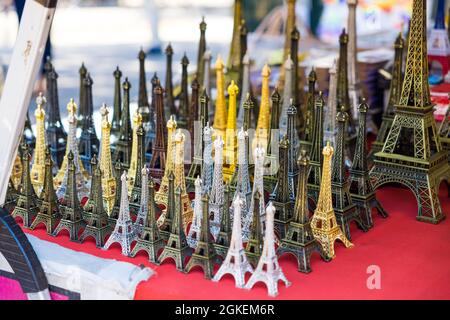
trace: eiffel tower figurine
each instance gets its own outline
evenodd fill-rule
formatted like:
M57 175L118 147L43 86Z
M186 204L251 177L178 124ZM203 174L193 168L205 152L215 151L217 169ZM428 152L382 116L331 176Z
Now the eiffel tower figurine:
M229 102L229 106L227 114L228 117L227 122L225 137L226 137L225 143L224 156L225 157L223 171L224 177L226 181L231 181L236 168L237 152L236 125L236 104L237 96L239 89L233 80L232 80L230 85L228 86Z
M78 145L76 135L77 122L76 113L77 107L72 98L67 106L68 114L69 112L68 119L69 124L68 137L66 147L66 152L61 166L57 174L54 179L55 187L57 189L56 193L59 199L64 194L67 187L68 169L68 155L70 151L73 154L76 173L76 180L79 199L89 194L89 189L88 174L84 168L83 164L79 155Z
M328 260L335 258L334 243L338 238L348 248L354 246L347 238L337 223L335 214L333 208L331 186L331 159L334 151L329 142L327 144L323 149L323 164L321 186L318 202L310 223L314 236L321 245L322 247L324 257Z
M86 113L85 96L85 92L84 79L86 78L88 71L84 64L84 62L82 62L82 64L79 70L79 98L78 102L80 107L79 107L77 115L77 119L79 120L77 123L77 128L81 129L82 125L82 122Z
M90 194L89 198L83 208L83 215L86 225L80 237L80 242L84 242L86 238L93 237L96 243L96 247L102 248L105 242L105 237L111 232L107 214L104 208L104 201L102 189L102 173L95 157L91 158L91 166L93 174L92 178ZM117 188L116 197L121 198L120 188ZM118 182L117 186L120 187L120 179L117 179L116 183ZM120 163L119 165L119 171L120 169Z
M69 151L68 158L68 175L67 188L63 197L60 201L60 210L62 217L57 227L53 232L53 236L57 236L62 230L68 230L70 239L72 241L78 242L78 237L80 229L84 226L84 223L82 215L82 209L78 197L76 187L76 176L75 171L74 158L73 154Z
M430 100L430 93L428 81L428 70L426 44L426 2L413 0L413 6L405 74L402 91L399 102L396 108L394 120L381 152L375 154L374 166L371 171L370 175L373 187L376 188L386 183L395 182L405 185L414 193L418 204L417 220L432 223L438 223L445 217L440 205L438 195L439 182L448 176L450 168L448 164L448 153L442 149L441 142L437 133L433 112L433 106ZM403 139L407 139L407 144L398 144Z
M359 107L359 122L357 140L355 153L351 169L350 170L350 192L353 203L359 208L361 216L366 227L369 228L373 227L372 208L375 208L382 217L386 218L387 214L377 199L369 178L369 171L367 161L366 121L366 117L369 107L364 98L363 99Z
M279 125L280 135L283 136L287 134L287 110L289 107L291 99L293 99L292 84L292 76L293 62L289 54L283 66L284 68L284 79L285 87L283 91L283 100L282 104L281 113L279 117Z
M137 150L135 175L130 194L129 192L130 198L130 213L137 214L141 205L141 199L142 179L142 175L141 171L145 164L145 147L144 143L145 141L144 130L141 124L137 130Z
M23 136L30 149L30 150L34 150L36 142L36 138L31 127L31 123L28 110L27 111L24 128L23 132Z
M309 166L310 161L307 155L306 150L302 149L297 162L299 169L298 188L294 211L294 217L289 223L286 234L277 250L277 254L280 256L286 253L290 253L296 257L298 265L298 271L306 273L311 272L310 259L312 253L317 252L321 255L324 260L328 260L323 254L320 244L314 237L310 222L308 206L307 189L307 180L310 167Z
M291 33L295 26L296 22L296 16L295 12L296 0L287 0L285 7L287 12L283 12L283 17L285 17L284 30L284 45L283 52L282 61L286 61L291 51ZM284 66L281 66L278 82L277 85L280 90L284 91L287 85L285 83L285 71Z
M130 165L129 169L127 173L129 176L129 188L130 194L132 188L134 184L134 181L136 174L140 174L140 170L143 168L138 168L137 165L138 154L140 153L142 148L146 147L140 144L140 135L138 139L137 131L143 124L142 116L137 109L133 117L133 121L132 119L133 127L132 149L131 154Z
M290 56L292 60L293 64L292 73L292 97L294 101L294 105L298 108L300 107L301 96L300 91L300 83L299 66L298 51L300 38L300 34L295 24L290 34L291 45L290 52ZM303 121L299 121L300 128L299 133L301 133L304 125ZM299 120L303 118L302 116L302 112L299 112Z
M169 237L167 243L158 259L159 263L161 263L169 257L175 261L177 270L184 272L185 266L185 261L187 257L191 254L191 249L188 244L186 238L183 225L183 210L182 191L180 187L177 187L175 194L176 201L175 204L175 213L172 220L171 225Z
M132 132L130 118L130 112L129 108L130 102L130 97L129 92L131 85L128 80L127 77L122 85L123 91L123 102L120 132L118 141L117 141L113 158L113 163L120 162L124 169L128 169L130 166L132 136Z
M254 150L253 155L255 163L254 176L252 195L248 211L250 215L245 222L254 224L252 221L253 219L251 216L257 212L259 216L262 231L264 229L265 215L264 189L264 183L263 179L264 173L264 166L265 152L263 148L258 146ZM251 234L251 225L243 225L243 230L250 230ZM254 197L257 192L259 194L258 203L255 203L255 197ZM244 234L244 238L248 239L247 238L250 234Z
M213 281L217 282L226 274L231 274L234 278L236 287L243 288L245 284L245 273L248 272L253 273L253 269L250 264L246 256L242 241L241 218L241 209L245 205L238 194L233 201L233 212L234 217L233 220L233 226L229 249L228 250L225 259L213 279Z
M202 16L202 20L199 25L200 32L200 36L197 54L197 66L196 77L198 81L199 85L203 83L204 76L206 71L204 67L203 58L206 51L206 38L205 36L207 25L203 17Z
M99 154L99 141L97 137L93 120L93 105L92 88L93 82L89 72L84 79L85 93L84 97L85 99L84 104L86 109L82 120L81 129L81 134L79 138L79 155L84 166L87 171L91 172L90 164L90 160L94 154Z
M252 223L250 229L250 234L245 248L245 252L248 260L251 265L255 267L257 266L259 258L261 257L263 246L263 237L262 233L264 229L261 223L261 214L260 209L264 210L264 199L258 190L253 193L252 200L253 206Z
M330 141L330 145L334 147L335 146L336 132L336 120L335 122L337 111L337 96L336 92L337 88L337 60L335 59L329 71L330 76L329 85L329 90L327 102L327 105L324 111L323 128L323 137L326 141ZM315 121L314 127L318 126L318 121ZM317 154L321 154L321 150L318 150ZM320 174L317 178L320 179ZM313 143L313 149L314 147L314 141ZM316 128L313 130L317 130Z
M58 167L61 165L64 155L66 144L67 135L61 122L59 107L58 89L57 82L58 76L48 56L45 64L47 87L47 93L48 101L46 119L46 139L50 147L50 152Z
M224 66L221 55L218 55L215 65L216 75L216 87L217 93L215 105L214 116L213 127L215 131L216 135L220 135L225 142L226 123L227 115L225 92Z
M224 201L224 190L223 167L223 148L224 142L219 135L213 142L214 146L214 170L213 174L212 187L210 193L210 197L209 210L213 216L213 221L211 224L211 232L213 236L216 240L220 232L221 226L221 222L224 218L221 214L228 208L224 209L227 204Z
M267 63L263 68L261 73L262 79L261 98L259 114L256 128L254 144L255 143L266 149L267 148L268 136L268 132L270 125L270 106L269 89L270 77L271 71Z
M288 116L288 120L287 137L289 141L289 145L287 157L287 161L288 167L287 166L288 184L288 188L289 196L292 201L295 201L296 196L295 194L298 175L298 170L296 160L296 158L298 147L296 144L298 138L295 132L297 116L296 118L297 109L293 104L293 100L291 100L291 103L287 110Z
M195 194L193 215L192 223L190 227L189 231L187 235L187 240L188 244L191 248L195 249L200 238L201 232L201 227L203 212L202 213L203 208L202 201L202 181L199 176L198 176L195 182ZM209 216L208 219L209 221Z
M221 215L220 223L220 227L216 237L215 236L216 241L214 245L217 254L223 258L225 258L230 244L231 236L232 232L230 214L229 205L230 207L230 189L227 183L223 188L223 205L221 206L220 217ZM213 203L210 198L210 206ZM212 228L212 232L214 232L214 228Z
M196 247L187 265L184 272L189 273L194 267L199 266L203 269L204 275L206 279L210 279L213 277L214 263L219 259L215 251L214 245L210 235L209 216L209 212L208 208L209 198L207 194L205 194L202 199L202 214L200 235L199 239L196 244Z
M172 224L175 214L175 193L174 183L175 177L173 171L170 171L168 178L168 201L166 207L160 216L157 221L157 225L160 229L160 233L162 238L166 241L168 240L171 230Z
M388 103L382 117L382 122L375 141L372 144L369 156L372 161L376 152L381 151L386 140L388 134L392 126L395 114L394 106L398 104L400 98L402 87L403 54L405 45L405 41L401 33L399 33L394 45L395 52L392 70L392 76L390 84Z
M323 96L321 91L315 101L315 120L312 135L312 143L310 151L311 156L310 161L311 168L309 172L308 179L308 186L307 190L308 194L308 198L312 200L313 204L310 209L314 209L318 202L319 195L321 182L323 162L322 150L324 143L324 138L323 127L324 123L323 118L324 101ZM335 121L333 119L333 124Z
M290 286L291 284L285 276L279 264L275 249L274 219L275 208L270 202L266 210L267 222L264 245L261 256L256 268L245 286L246 289L250 289L258 282L264 282L268 289L269 296L276 296L278 293L278 281L281 280L285 283L286 287Z
M149 177L149 173L148 169L145 165L141 170L140 175L141 173L141 184L142 188L141 189L140 204L136 219L133 225L135 235L138 237L142 234L143 228L145 227L149 209L150 205L149 190L149 182L148 184Z
M44 184L45 176L45 151L46 147L45 126L45 113L44 106L46 102L46 98L40 93L36 100L37 107L35 112L36 122L36 144L34 153L33 158L33 162L31 168L31 180L36 194L40 194L42 188Z
M165 92L164 103L161 105L165 105L164 113L169 114L173 115L178 113L175 107L173 92L172 71L172 58L174 53L170 42L165 49L166 59L166 67L165 88ZM158 117L158 111L156 111L157 115ZM158 125L158 118L156 122ZM166 123L165 121L162 123Z
M118 219L119 215L121 199L121 180L122 166L120 162L115 163L115 181L116 187L114 199L114 204L112 210L109 214L108 220L111 225L115 225L117 219Z
M210 49L204 53L203 60L204 68L203 66L204 73L203 78L203 82L199 84L201 84L202 95L206 95L208 98L212 98L211 91L211 61L212 57ZM206 107L206 111L207 111L205 119L206 120L210 123L212 123L214 110L213 108L209 108L209 100L207 100ZM202 103L200 99L200 106L201 104ZM199 107L202 108L202 106ZM201 100L201 95L200 98Z
M148 125L150 126L149 122L152 121L150 113L150 107L148 98L146 81L145 62L146 55L142 48L141 48L138 54L139 64L139 83L138 104L138 108L137 110L142 117L142 122L144 126Z
M163 165L166 163L166 140L164 124L166 123L164 113L163 90L159 83L155 86L154 93L155 100L156 120L156 127L155 140L152 147L152 157L150 163L150 174L157 180L161 179L164 173Z
M245 105L250 96L252 96L252 89L250 75L250 58L248 53L243 57L242 64L242 84L241 97L239 105L239 109L237 118L236 123L238 128L240 128L244 125L243 122L244 122L245 110L246 110Z
M237 83L241 83L239 77L240 66L241 60L241 50L240 45L241 45L239 28L242 20L242 0L234 0L234 11L233 26L232 39L230 45L230 49L226 66L227 72L226 76L227 76L226 82L229 83L233 80Z
M352 116L356 118L358 114L358 110L359 98L361 96L360 85L358 80L357 67L357 54L358 50L357 45L357 32L356 13L358 4L358 0L347 0L348 14L347 22L348 36L348 58L347 56L348 64L348 83L350 102L351 109L350 110Z
M203 157L202 172L201 176L203 177L202 192L203 194L207 193L208 194L210 193L213 185L213 178L214 164L212 156L212 148L213 144L212 140L213 132L213 128L209 126L209 123L207 123L203 131L203 140L205 145L203 151Z
M163 249L165 245L163 239L160 234L155 218L156 210L156 205L154 202L154 183L152 178L150 176L148 184L148 204L147 215L143 224L142 230L140 231L140 235L137 239L137 242L132 251L130 256L135 257L139 251L143 250L147 252L150 262L157 264L158 262L157 256L159 251ZM145 170L147 171L146 175L148 175L148 169ZM145 210L142 210L142 214L143 214Z
M30 174L29 164L31 156L29 152L29 148L26 142L22 141L21 148L21 159L23 170L22 169L21 182L18 191L17 203L12 212L12 218L20 217L22 219L24 228L29 228L32 222L32 220L36 215L38 211L38 200L36 194L32 185Z
M306 108L305 125L303 138L300 143L302 148L306 149L308 152L311 148L313 136L312 132L314 127L315 121L315 116L314 112L316 95L316 90L315 90L317 79L317 75L313 67L308 76L308 90L306 98Z
M181 128L189 129L188 124L190 123L190 119L192 116L190 111L189 113L189 107L190 107L189 103L188 80L188 70L189 60L184 52L181 62L182 69L181 78L181 90L179 98L179 103L177 117L177 122Z
M100 110L102 117L102 129L100 155L100 160L101 178L102 182L101 182L103 194L103 198L105 205L106 210L109 214L111 212L114 205L114 196L116 192L117 187L116 182L113 176L113 170L111 158L110 140L110 136L111 124L108 120L108 115L109 111L105 104L103 104Z
M57 222L60 217L60 212L58 202L55 191L52 172L53 164L50 153L48 147L45 152L45 162L44 185L40 197L40 205L39 210L35 218L30 227L31 230L34 230L38 225L42 223L46 226L46 230L47 234L51 235L56 227Z
M111 245L116 242L120 244L122 251L122 255L130 256L130 246L135 236L133 228L132 221L130 217L128 197L128 188L127 175L125 170L121 177L121 197L119 217L118 218L114 229L110 236L103 247L103 250L108 250Z
M188 121L188 124L187 128L190 135L190 146L191 154L194 149L195 139L195 133L196 121L201 121L201 114L199 108L199 83L195 75L191 85L191 98ZM200 131L200 135L202 133L203 125Z
M150 114L150 119L152 120L147 123L150 125L143 127L146 131L145 148L146 157L145 161L148 162L151 160L152 156L153 146L155 142L156 136L156 123L157 115L156 117L155 94L155 88L160 85L160 81L158 77L156 71L151 79L151 93ZM148 131L147 128L148 127Z
M111 148L113 152L115 150L115 146L118 140L119 139L122 113L121 106L122 106L121 85L121 81L122 73L117 65L117 67L113 74L115 80L114 83L114 93L113 112L113 116L111 124Z

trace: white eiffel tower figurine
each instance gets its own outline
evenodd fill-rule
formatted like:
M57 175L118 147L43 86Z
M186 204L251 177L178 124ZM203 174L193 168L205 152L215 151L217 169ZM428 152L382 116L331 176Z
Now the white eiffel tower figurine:
M270 296L274 296L278 295L278 281L281 280L289 287L291 283L287 280L278 262L275 249L274 224L274 215L276 210L271 201L266 210L266 228L263 251L256 268L254 272L245 286L246 289L250 289L258 282L264 282L268 289L268 293Z
M223 166L223 152L224 142L220 136L216 136L218 137L214 141L214 169L212 187L210 194L209 211L214 215L213 221L211 221L210 226L211 233L216 241L220 230L220 224L222 220L222 215L224 203Z
M108 239L103 248L103 250L107 250L113 243L118 242L121 246L123 255L128 256L131 254L130 246L134 238L134 235L132 221L130 217L129 207L128 192L128 182L127 184L128 177L126 171L124 171L121 177L121 199L119 215L115 226L114 230Z
M134 235L139 238L145 226L148 215L149 207L149 189L148 184L149 170L145 164L141 171L142 179L141 197L140 202L140 207L135 221L133 225L134 231Z
M207 122L203 133L204 148L203 153L203 165L201 174L202 180L202 192L203 194L211 192L213 180L213 169L214 165L212 155L212 136L214 132L213 127L209 126L209 122Z
M189 232L187 236L187 242L190 247L195 249L200 238L201 230L201 224L203 212L202 209L202 180L198 176L194 182L195 188L194 210L192 223Z
M235 279L236 287L243 288L245 284L245 273L248 272L253 273L253 269L247 259L243 246L241 224L241 210L243 202L238 194L233 201L234 211L233 228L229 248L225 259L213 279L213 281L217 282L226 274L231 274Z

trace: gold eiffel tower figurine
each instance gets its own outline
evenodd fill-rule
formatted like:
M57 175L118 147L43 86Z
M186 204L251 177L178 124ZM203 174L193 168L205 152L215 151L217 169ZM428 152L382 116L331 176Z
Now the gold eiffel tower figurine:
M311 226L314 236L320 243L323 249L323 253L327 258L332 259L335 257L334 244L337 239L341 240L347 248L354 246L347 238L337 223L335 214L333 208L331 186L331 159L334 151L329 142L327 144L323 149L322 153L324 157L322 175L321 185L317 207L311 220Z
M138 128L142 125L142 120L143 120L142 116L138 110L136 110L132 120L133 125L132 148L130 164L130 167L128 173L129 178L128 182L129 184L128 188L129 194L130 196L134 183L134 179L136 175L136 174L137 169L140 173L140 170L143 168L136 169L138 153L139 152L138 147L138 139L137 132Z
M33 163L31 169L31 178L32 184L37 195L39 195L43 187L44 182L45 166L45 151L46 147L45 128L45 113L44 106L46 102L46 98L40 93L36 100L37 107L35 111L36 123L36 144L33 159Z
M100 163L102 186L102 190L103 198L106 210L110 214L114 205L114 200L116 189L116 183L113 174L113 170L111 157L110 140L111 123L109 122L108 117L109 111L105 104L103 104L100 110L102 117L101 143L100 156Z
M177 123L172 114L167 122L167 127L168 137L165 168L164 175L161 182L158 192L156 192L155 197L155 202L159 205L163 205L167 208L168 198L169 178L169 174L174 171L174 146L173 139L174 133L177 127Z
M236 117L237 113L236 106L237 95L239 91L238 87L232 79L232 81L228 88L229 100L228 117L226 131L226 137L224 155L224 161L223 172L225 181L231 181L236 168L237 152L237 148L236 121L237 123Z
M217 93L215 109L213 127L217 135L221 136L224 141L225 139L225 135L227 114L226 105L225 92L224 65L220 54L217 58L215 65L216 75L216 85Z
M268 140L268 134L270 126L270 121L271 117L270 112L270 91L269 86L271 70L266 63L263 68L261 73L262 79L261 100L259 113L256 130L256 137L253 146L253 150L257 145L261 147L266 151Z

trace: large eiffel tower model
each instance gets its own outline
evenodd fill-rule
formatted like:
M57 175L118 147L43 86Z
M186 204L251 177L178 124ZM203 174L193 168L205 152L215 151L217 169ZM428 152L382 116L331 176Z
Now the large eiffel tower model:
M85 92L84 79L86 78L88 71L83 62L82 61L82 65L79 69L79 97L78 104L79 102L79 107L77 115L77 120L78 118L79 122L77 122L77 126L81 131L82 121L86 113L86 107L84 103L85 101Z
M396 107L395 115L393 123L381 152L375 154L374 166L370 173L372 184L375 189L385 183L396 182L405 185L414 193L418 204L417 220L426 222L437 223L445 218L440 205L438 195L439 182L449 175L448 153L442 149L441 142L437 133L435 121L433 115L433 106L430 100L430 94L428 80L428 70L426 42L426 2L414 0L410 28L409 42L404 81L399 103ZM409 143L398 145L401 140L406 138Z
M175 194L175 213L171 222L170 233L166 244L161 254L158 259L159 263L161 263L165 260L169 258L173 259L175 262L177 270L184 272L185 267L185 263L186 257L190 255L191 249L188 244L186 238L183 225L183 208L182 191L180 187L177 187Z
M241 83L240 79L241 63L241 42L239 29L242 19L242 0L234 0L234 9L233 26L232 39L230 45L230 49L229 53L226 67L227 71L226 78L227 84L233 80L237 83Z
M21 159L23 170L22 169L21 182L18 190L17 203L12 212L12 217L19 217L22 219L24 228L29 228L32 222L32 220L38 212L38 200L35 192L31 182L29 163L31 156L29 152L29 148L27 144L23 141L21 145Z
M189 102L188 79L188 70L189 60L186 55L185 52L181 60L182 71L181 74L181 91L179 97L179 101L177 117L177 122L180 128L189 129L189 125L191 117L193 116L189 110L190 108Z
M76 170L76 180L79 199L81 199L89 194L89 189L88 174L84 167L80 157L76 135L77 122L76 113L77 107L72 98L67 106L69 127L66 148L66 152L61 166L57 174L54 179L55 187L57 189L56 193L60 199L64 193L67 187L68 167L68 155L71 151L74 157L74 162Z
M40 93L36 100L37 107L35 111L36 123L36 144L33 157L33 162L31 168L31 179L35 192L39 195L44 184L45 174L45 151L46 147L45 126L45 113L44 106L46 102L46 98Z
M35 218L30 227L31 230L34 230L38 225L42 223L46 226L46 230L47 234L51 235L56 227L57 222L60 217L60 212L57 197L55 192L52 172L53 164L50 153L48 147L45 152L45 168L44 185L40 197L40 205L39 210Z
M81 134L79 138L79 155L84 166L87 171L91 173L90 162L93 155L99 153L99 141L97 137L93 120L93 104L92 87L93 83L92 79L88 73L85 78L83 83L85 88L84 100L85 110L84 116L81 122Z
M111 125L111 150L113 151L115 150L115 146L119 138L120 134L122 111L121 81L122 73L117 65L115 72L113 72L114 80L114 92L113 111L113 115Z
M394 45L395 52L393 65L391 74L392 74L390 85L388 103L382 117L382 122L375 141L372 144L369 156L373 160L375 153L381 151L383 147L394 120L395 112L394 108L398 103L400 98L402 87L403 54L405 45L405 41L401 33L399 33Z
M114 198L116 191L117 187L116 182L113 175L113 171L111 155L110 142L111 123L108 121L108 117L109 111L105 104L103 104L100 110L102 117L102 129L100 151L100 156L101 182L103 194L103 199L107 213L111 213L112 209L114 205Z
M139 141L137 132L140 127L143 126L143 120L142 116L137 109L132 120L133 125L132 129L133 133L132 142L132 149L131 154L130 165L129 169L127 173L129 176L129 191L131 194L131 188L133 187L136 174L137 172L140 176L140 170L143 168L138 168L137 165L138 154L143 146L139 146ZM144 131L146 129L143 127ZM144 161L145 163L145 158Z
M119 217L118 218L114 229L110 236L103 247L103 250L108 250L111 245L116 242L120 244L122 251L122 255L129 256L131 252L130 249L131 244L135 237L132 221L130 217L128 197L128 188L127 175L125 170L121 177L121 197Z
M84 226L84 223L82 215L82 209L78 197L76 187L76 178L74 160L73 154L69 151L68 158L68 175L67 188L64 195L60 202L60 206L59 206L62 217L53 233L53 236L57 236L62 230L67 230L69 233L69 237L71 241L78 242L78 237L80 229Z
M280 148L279 152L280 156L280 166L278 172L278 179L277 184L270 196L270 199L276 210L274 219L275 226L275 230L281 240L286 234L287 228L294 215L294 206L295 200L292 200L289 191L289 179L288 175L289 167L288 162L290 161L288 158L288 153L290 146L290 142L285 134L280 143Z
M291 284L285 276L279 264L275 249L274 217L275 212L275 208L270 202L266 210L267 224L265 234L264 246L258 264L245 287L246 289L250 289L258 282L264 282L268 289L269 296L276 296L278 293L278 281L281 280L285 283L286 287L290 286Z
M224 210L228 210L227 205L224 201L224 190L223 167L223 147L224 143L222 139L218 136L213 142L214 146L214 170L213 174L212 187L210 193L210 197L209 210L213 216L213 221L211 224L211 232L216 241L220 232L221 227L221 223L224 219L223 214Z
M204 272L205 279L210 279L213 277L214 263L218 261L218 257L215 250L213 241L210 236L209 216L209 212L208 208L209 198L207 194L205 194L202 199L202 214L200 234L199 240L197 241L195 249L187 265L186 264L185 272L188 273L196 266L200 266Z
M128 80L127 77L122 85L123 91L123 102L120 132L119 133L119 138L116 145L113 157L113 163L120 162L124 169L129 169L130 165L131 157L132 131L130 119L130 112L129 108L130 104L130 97L129 92L131 85Z
M281 256L286 253L290 253L296 257L298 265L298 271L306 273L311 272L310 261L312 253L317 252L325 259L327 258L322 255L322 250L319 242L314 237L310 222L308 206L307 189L307 180L310 167L309 166L310 161L307 155L306 150L302 149L297 162L299 169L298 188L294 211L294 217L289 223L286 235L281 241L281 243L277 250L277 254Z
M323 122L323 137L325 141L329 141L331 146L335 148L336 130L335 122L337 111L337 60L335 59L329 71L330 78L329 83L329 88L328 95L327 104L323 111L323 119L319 120ZM314 124L315 128L317 125L317 119ZM321 150L319 149L317 154L321 154ZM312 129L317 131L317 128ZM320 173L318 177L320 180ZM316 112L316 118L318 116ZM314 138L314 131L313 136ZM322 124L319 125L322 126ZM314 147L314 141L313 144Z
M171 230L176 208L175 207L175 189L174 185L175 177L173 171L170 171L168 178L168 196L167 204L165 208L160 216L157 221L157 225L160 230L161 237L166 241L168 240Z
M321 182L323 162L322 149L324 144L324 140L323 125L324 125L323 116L324 102L322 93L321 92L315 101L315 118L313 130L312 135L312 145L309 151L310 157L310 170L308 176L308 186L307 190L308 194L308 198L312 200L313 204L310 204L311 209L313 210L317 204L319 196Z
M360 210L361 217L366 227L369 228L373 227L372 208L375 208L382 217L386 218L387 214L377 199L370 180L367 159L366 123L366 118L369 107L364 98L363 99L359 107L359 121L355 154L350 172L350 192L352 200Z
M322 173L321 188L317 205L310 223L314 236L321 245L323 252L323 256L328 260L335 258L334 243L338 238L348 248L354 246L347 238L336 221L336 217L333 209L331 185L331 160L334 150L327 141L327 145L323 149L323 157L324 155Z
M156 133L155 140L153 144L152 157L150 163L150 173L156 180L160 180L164 173L163 167L166 162L166 138L164 125L166 123L164 114L163 89L158 82L154 90L155 103L156 117Z
M55 70L51 62L48 56L44 68L46 72L47 90L47 94L48 100L46 118L46 139L49 145L51 154L57 165L59 167L62 163L66 146L67 133L65 131L61 121L59 107L58 87L57 84L58 75Z
M229 205L230 207L230 189L228 184L226 184L223 189L223 204L221 210L220 228L216 238L216 242L214 245L217 254L223 258L225 258L230 244L231 236L232 232L230 214ZM210 198L210 200L210 206L212 203Z
M216 135L220 135L225 142L226 121L227 117L227 112L225 94L224 64L220 55L218 55L215 65L216 77L216 88L217 92L215 104L214 116L213 127L215 131Z
M148 209L144 208L140 211L142 218L144 213L148 214L147 215L141 229L140 234L130 256L132 257L136 256L137 253L142 250L147 252L150 262L157 263L157 256L159 251L164 248L165 244L163 239L160 234L159 228L156 224L156 220L155 216L156 212L156 205L154 201L154 183L152 178L150 176L148 184L148 191L146 191L148 199L147 205L143 202L144 206L148 206ZM148 169L145 170L147 171L146 175L148 175Z
M200 238L201 232L201 227L203 212L202 213L203 208L202 201L202 181L199 176L198 176L195 182L195 197L193 203L194 206L192 223L190 227L189 231L187 235L187 240L188 244L191 248L195 249Z
M260 207L263 211L265 217L264 199L262 193L261 195L258 189L257 191L253 193L252 200L253 206L252 223L250 227L250 233L246 244L245 251L247 258L249 262L253 267L257 266L259 258L261 257L263 246L263 231L264 229L261 222L261 213Z
M245 205L238 194L233 201L233 226L229 249L228 250L225 259L213 279L213 281L217 282L226 274L231 274L234 278L236 287L243 288L245 284L245 273L248 272L253 273L253 269L250 264L246 256L242 241L241 218L241 209Z
M130 213L137 214L141 205L141 189L143 188L142 181L142 175L141 171L145 164L145 133L144 129L141 124L137 130L137 148L136 167L135 176L133 180L133 185L129 194L130 196Z
M232 80L227 90L229 95L229 106L227 114L228 115L225 138L224 160L223 169L224 179L228 182L230 182L233 176L236 169L237 153L236 125L236 104L237 96L239 89L233 80Z
M165 89L165 93L163 107L165 104L164 113L171 115L178 114L175 106L173 92L172 69L173 49L170 42L165 49L166 59L166 66ZM157 119L156 123L158 126L158 118ZM156 109L157 117L159 116ZM164 120L163 124L167 122Z
M104 201L102 189L102 173L95 157L93 157L91 161L91 166L93 174L92 178L90 194L89 198L83 208L84 210L83 215L86 225L80 237L80 242L82 242L89 237L93 237L96 243L96 247L101 248L104 244L106 235L110 233L111 229L108 221L108 217L104 207ZM118 179L116 197L120 198L120 179Z

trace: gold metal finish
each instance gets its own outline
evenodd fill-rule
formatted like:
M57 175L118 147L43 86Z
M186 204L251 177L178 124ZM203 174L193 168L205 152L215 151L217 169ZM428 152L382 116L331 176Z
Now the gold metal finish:
M133 127L132 150L131 154L130 167L128 173L129 178L128 182L129 184L128 188L129 194L130 196L134 183L134 179L136 175L136 171L141 169L136 168L139 149L138 151L138 139L137 132L138 128L142 125L143 118L141 114L137 109L132 119Z
M111 123L109 122L108 117L109 111L105 104L103 105L100 110L102 117L101 142L100 164L102 185L102 191L103 199L106 210L109 215L114 205L114 200L116 189L117 188L113 174L113 169L111 157L110 140Z
M217 91L216 104L213 127L216 133L221 136L223 140L225 140L225 136L227 113L226 107L225 90L224 65L220 54L217 58L215 65L216 75L216 87Z
M46 102L46 98L40 93L36 100L37 107L35 111L36 125L36 144L33 159L33 163L31 169L31 179L35 192L39 195L43 187L44 182L45 166L45 152L46 148L45 127L45 113L44 106Z
M226 181L230 181L234 173L236 168L237 152L237 136L236 131L237 127L236 123L237 123L236 117L237 113L236 102L239 91L238 87L232 79L230 86L228 86L229 102L228 115L226 133L226 137L224 155L224 164L223 171L224 177Z

